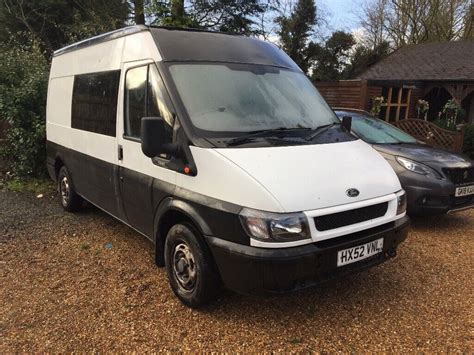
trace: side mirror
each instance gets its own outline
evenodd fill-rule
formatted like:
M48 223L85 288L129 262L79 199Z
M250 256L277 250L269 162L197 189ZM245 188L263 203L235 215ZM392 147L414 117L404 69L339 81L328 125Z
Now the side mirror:
M349 132L351 132L352 121L352 117L350 116L343 116L342 119L342 126Z
M161 154L165 154L176 155L178 151L178 145L170 143L170 134L168 126L161 117L143 117L141 120L141 145L143 153L148 157L153 158Z

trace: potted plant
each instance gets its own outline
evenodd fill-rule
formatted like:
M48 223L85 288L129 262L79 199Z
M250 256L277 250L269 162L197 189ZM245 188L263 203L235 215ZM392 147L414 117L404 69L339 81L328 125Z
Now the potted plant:
M458 121L462 120L465 116L465 112L455 99L449 99L446 103L441 111L438 116L438 122L435 122L440 126L452 130L456 130L457 128Z
M416 104L417 119L418 118L423 117L423 118L426 122L427 118L427 114L429 110L429 105L428 101L421 99L419 99Z
M383 103L384 105L385 100L383 96L376 96L371 99L372 104L371 107L370 114L375 117L378 117L380 113Z

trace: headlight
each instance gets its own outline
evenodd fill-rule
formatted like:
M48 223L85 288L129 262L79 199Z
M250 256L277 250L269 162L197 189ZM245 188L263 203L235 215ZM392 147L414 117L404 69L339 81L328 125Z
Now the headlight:
M244 208L240 214L240 220L245 230L250 237L263 241L272 242L287 242L311 238L308 222L306 216L302 213L293 213L289 214L271 213Z
M407 201L406 192L403 190L402 190L397 193L396 192L397 198L397 212L396 214L398 215L402 214L406 212L407 205Z
M397 156L396 159L398 163L408 170L419 174L431 177L438 179L442 179L442 177L438 172L431 168L423 164L411 160L403 157Z

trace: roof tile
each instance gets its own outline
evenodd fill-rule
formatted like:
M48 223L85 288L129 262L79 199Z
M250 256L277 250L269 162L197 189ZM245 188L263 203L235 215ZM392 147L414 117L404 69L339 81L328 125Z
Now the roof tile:
M368 68L364 73L359 76L360 79L375 80L414 80L418 81L433 80L442 80L469 81L474 80L474 40L468 41L434 42L415 45L408 45L400 48L378 63Z

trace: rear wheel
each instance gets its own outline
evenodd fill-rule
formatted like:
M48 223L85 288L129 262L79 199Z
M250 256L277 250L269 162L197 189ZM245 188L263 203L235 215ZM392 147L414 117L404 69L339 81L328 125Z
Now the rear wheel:
M76 212L82 207L83 203L83 199L75 192L70 175L66 167L62 166L59 172L58 177L58 189L60 197L61 204L64 209L69 212Z
M177 224L170 229L167 236L165 244L165 264L169 281L172 289L176 296L186 305L193 308L199 307L215 299L219 293L220 287L219 277L215 269L212 261L212 257L204 241L200 238L198 233L191 225L185 224Z

